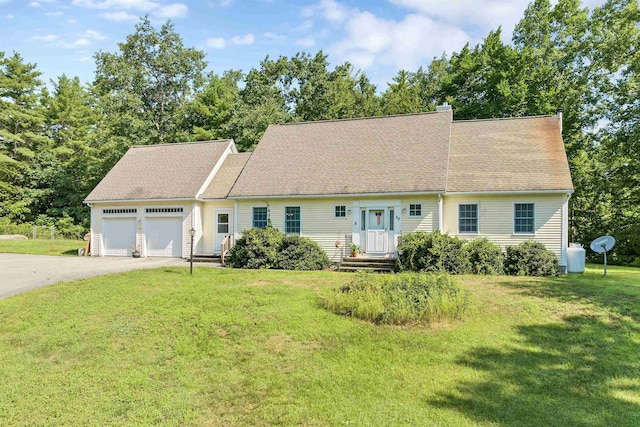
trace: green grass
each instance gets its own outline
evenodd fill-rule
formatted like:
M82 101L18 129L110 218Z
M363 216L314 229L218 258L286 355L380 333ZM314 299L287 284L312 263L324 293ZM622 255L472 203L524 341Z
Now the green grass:
M640 425L640 269L612 267L606 280L599 269L590 268L585 275L545 279L462 276L461 282L470 295L473 307L465 320L426 327L377 326L368 322L334 314L322 308L318 298L350 280L352 275L323 272L244 271L196 268L191 278L186 267L139 271L61 284L0 300L0 425L273 425L614 426Z
M83 248L87 245L85 241L79 240L53 239L55 240L0 240L0 253L12 253L29 254L65 256L78 256L78 248Z

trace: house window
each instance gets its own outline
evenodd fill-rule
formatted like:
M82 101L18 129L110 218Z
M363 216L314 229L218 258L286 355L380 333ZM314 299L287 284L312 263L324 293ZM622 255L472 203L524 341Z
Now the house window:
M340 206L335 206L335 211L334 216L337 218L342 218L346 217L346 206L344 205L338 205Z
M361 229L362 231L366 230L366 210L362 209L364 210L361 210Z
M395 222L394 213L394 209L389 209L389 229L390 231L394 231L395 225L394 220Z
M290 234L300 234L301 222L300 207L285 207L285 233Z
M478 204L459 204L459 233L478 233Z
M265 229L267 227L268 219L268 212L267 207L253 207L253 227Z
M532 203L516 203L514 206L514 233L520 233L533 234L535 231L535 205Z
M103 209L102 212L104 214L132 214L137 213L137 208L127 208L125 209Z
M410 204L409 207L409 216L412 217L421 217L422 215L422 204Z
M182 207L178 208L146 208L145 211L147 213L182 213L184 209Z

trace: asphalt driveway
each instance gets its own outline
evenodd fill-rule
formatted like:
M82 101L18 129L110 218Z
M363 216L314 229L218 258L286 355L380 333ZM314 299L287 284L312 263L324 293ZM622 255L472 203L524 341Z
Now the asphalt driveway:
M68 281L107 274L123 272L138 269L156 268L166 266L181 266L185 267L189 265L185 260L173 258L144 258L136 259L129 257L69 257L37 255L13 254L0 253L0 299L23 292L63 281Z

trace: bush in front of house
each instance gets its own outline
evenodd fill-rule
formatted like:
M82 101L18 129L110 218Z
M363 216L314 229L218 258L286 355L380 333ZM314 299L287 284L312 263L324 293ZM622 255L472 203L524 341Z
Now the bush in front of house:
M505 272L510 275L521 276L556 276L560 273L557 256L549 250L541 243L530 240L514 246L507 246L504 264Z
M473 274L496 275L503 274L504 268L504 257L501 249L499 245L489 241L486 237L469 240L465 245L465 250L470 263L470 270Z
M463 274L469 272L471 267L468 257L464 249L465 242L459 238L440 233L438 230L431 233L421 232L415 232L404 235L398 247L399 254L398 259L398 268L402 271L425 272L445 272L453 274Z
M278 252L278 268L285 270L320 270L329 266L330 261L325 251L315 242L307 238L296 235L287 235L282 238L281 245Z
M238 239L232 248L228 260L228 264L233 267L237 268L260 269L267 269L278 268L278 252L284 236L272 227L268 227L264 229L258 228L252 228L244 231L242 237Z
M445 273L432 274L426 273L400 273L393 275L381 275L369 273L358 273L350 283L341 287L329 296L322 298L322 302L325 308L337 314L358 318L380 324L429 323L461 319L469 303L467 294L451 276Z
M244 232L242 237L238 239L233 247L227 260L229 265L236 268L259 269L311 270L319 270L328 266L330 262L326 253L319 245L309 239L295 235L284 235L272 227L266 227L265 229L257 228L252 228Z

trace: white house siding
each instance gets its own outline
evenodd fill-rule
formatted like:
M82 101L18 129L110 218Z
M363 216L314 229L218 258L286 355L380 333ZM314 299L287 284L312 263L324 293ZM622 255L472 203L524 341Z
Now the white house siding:
M162 207L182 207L183 211L181 215L183 216L182 227L183 236L182 249L182 257L188 257L190 248L190 235L189 231L192 226L192 213L194 205L194 201L163 201L159 202L120 202L98 203L92 203L91 210L91 255L96 256L102 256L102 209L137 208L137 214L127 214L124 216L135 216L137 225L136 242L136 246L142 249L142 256L146 256L146 244L144 232L146 227L146 217L145 208Z
M238 200L237 213L238 217L237 222L236 238L240 236L241 232L252 227L253 215L252 207L267 207L272 226L284 232L285 206L299 206L301 210L301 235L317 242L327 253L332 261L339 261L344 257L350 255L350 248L346 247L346 236L353 233L353 221L360 220L353 217L354 213L358 214L354 207L354 202L360 203L381 200L384 206L390 200L400 200L403 211L406 207L406 212L402 213L402 233L419 230L430 231L438 228L437 211L438 207L437 196L413 197L399 197L390 195L377 198L366 197L352 198L324 198L256 199ZM423 215L419 218L409 218L409 203L423 203ZM334 217L335 209L338 205L346 206L347 216L343 218ZM335 247L337 241L340 247Z
M203 232L197 246L196 252L200 254L210 254L214 253L215 216L215 209L229 209L233 211L235 204L233 201L216 201L214 202L202 202L201 219Z
M439 229L438 207L438 198L436 194L432 196L406 197L401 199L403 212L402 217L402 234L406 234L411 232L418 231L431 232ZM409 215L410 211L409 204L422 204L422 216L418 217L410 217Z
M518 244L527 240L534 240L542 243L557 255L559 260L562 260L563 245L562 208L566 196L559 194L550 195L508 195L492 196L488 195L444 196L444 231L464 239L470 239L483 236L500 245L503 249L507 246ZM535 203L535 234L514 234L514 207L514 203ZM458 204L478 204L478 234L458 233Z

